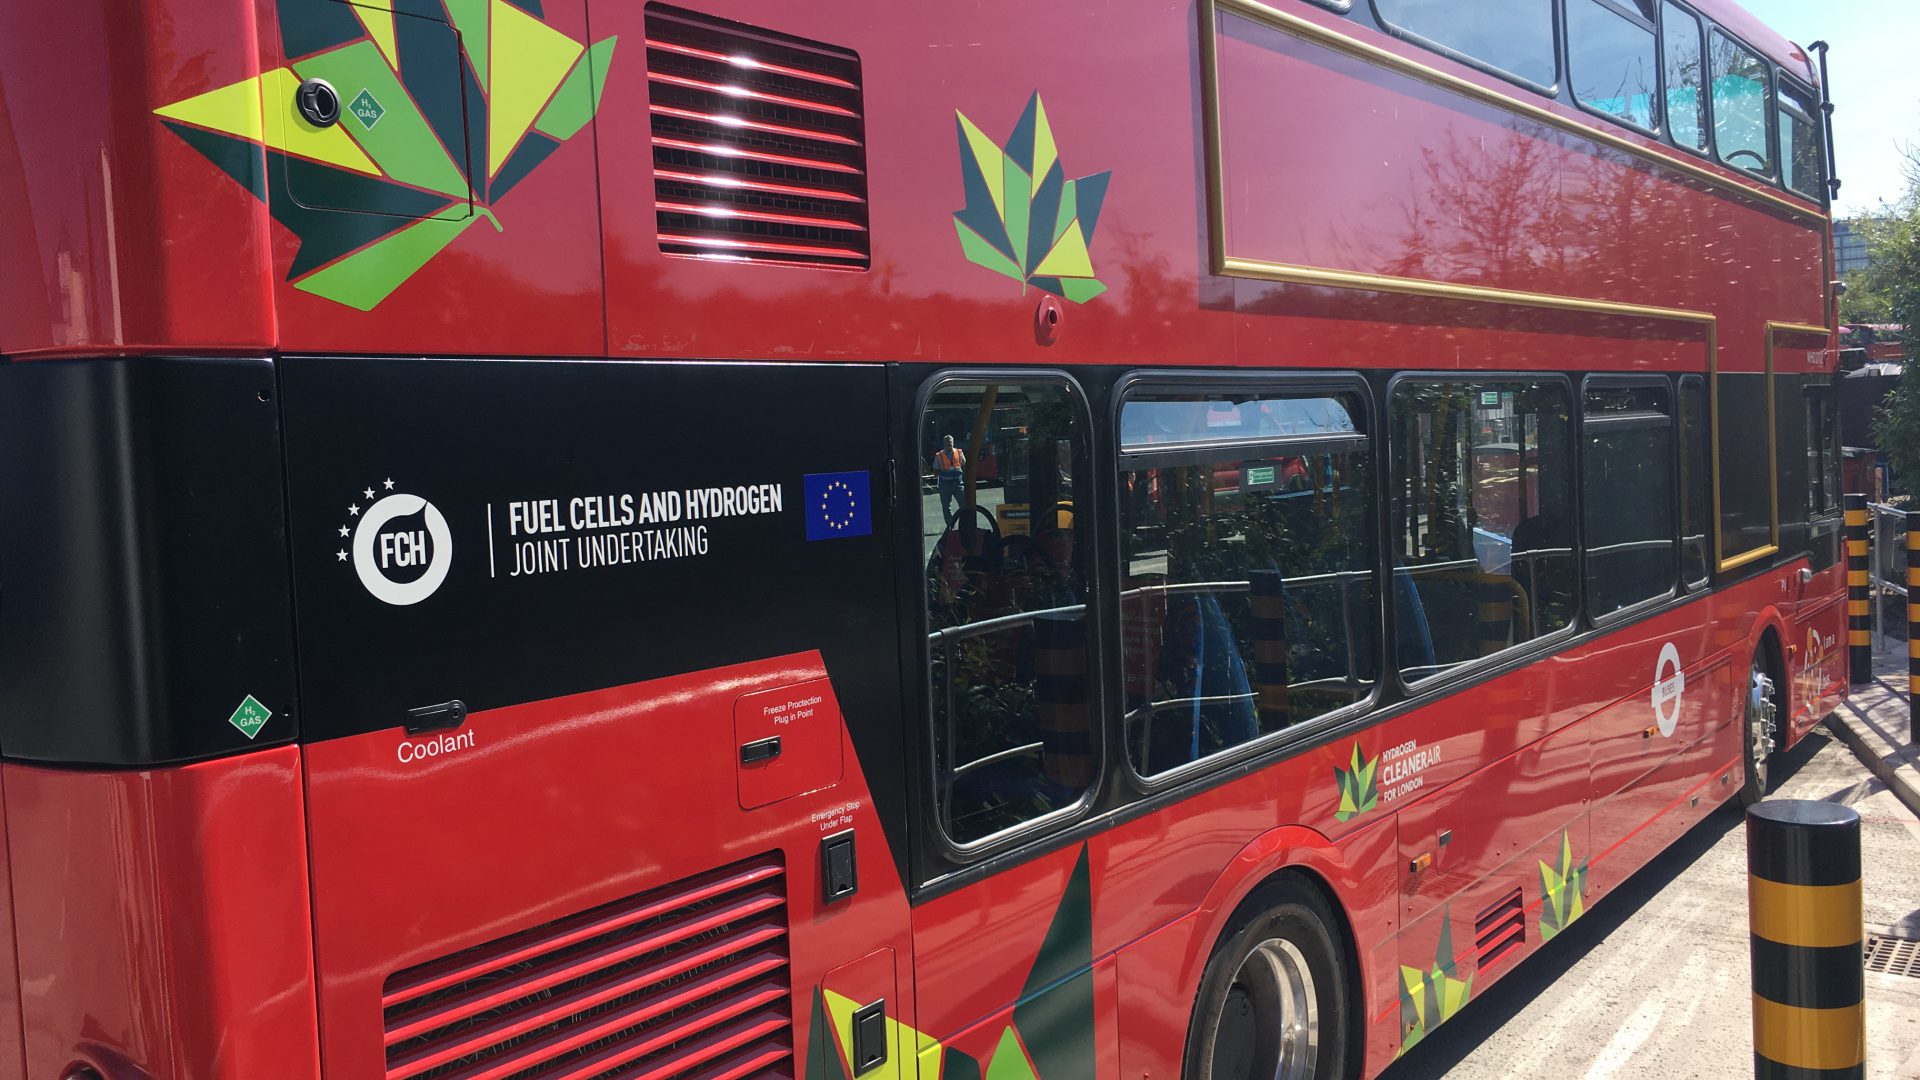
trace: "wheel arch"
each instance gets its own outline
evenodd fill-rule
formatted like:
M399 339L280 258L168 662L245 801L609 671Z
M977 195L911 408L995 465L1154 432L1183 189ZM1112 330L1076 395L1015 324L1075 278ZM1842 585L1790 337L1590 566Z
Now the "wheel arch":
M1273 829L1248 844L1224 868L1195 913L1194 947L1180 978L1187 1002L1188 1037L1207 964L1240 923L1254 914L1252 902L1264 888L1277 882L1294 881L1321 897L1344 940L1342 960L1347 973L1349 1015L1354 1019L1349 1036L1352 1061L1365 1062L1369 975L1364 959L1368 951L1363 947L1347 896L1358 887L1361 873L1345 856L1342 844L1356 833L1337 842L1310 828L1294 825ZM1376 822L1361 832L1384 829L1393 834L1393 818Z
M1791 735L1791 685L1786 642L1791 640L1786 620L1775 607L1770 605L1761 611L1756 621L1750 654L1763 656L1775 685L1777 712L1774 725L1777 749L1788 749ZM1744 708L1745 689L1743 684L1737 707Z

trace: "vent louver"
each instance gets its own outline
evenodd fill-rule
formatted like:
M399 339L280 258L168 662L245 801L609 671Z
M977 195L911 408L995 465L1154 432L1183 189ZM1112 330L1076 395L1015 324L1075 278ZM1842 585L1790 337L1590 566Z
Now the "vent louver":
M867 269L870 262L865 141L859 58L853 52L655 3L646 8L647 56L659 244L666 253L693 257L853 270Z
M1521 890L1517 888L1477 916L1475 928L1477 969L1484 970L1496 964L1520 948L1525 942L1525 910Z
M784 867L775 855L718 870L547 924L392 975L383 990L388 1080L663 1080L680 1077L710 1080L791 1073L793 1063Z

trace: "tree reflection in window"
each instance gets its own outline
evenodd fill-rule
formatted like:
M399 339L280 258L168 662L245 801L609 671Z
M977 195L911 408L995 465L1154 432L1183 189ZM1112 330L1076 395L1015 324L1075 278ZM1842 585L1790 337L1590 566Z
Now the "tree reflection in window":
M1075 805L1092 785L1099 757L1092 721L1092 637L1088 615L1088 539L1076 516L1085 512L1084 488L1088 474L1084 410L1062 382L950 384L933 393L922 415L922 528L929 635L927 649L936 795L940 822L957 844L977 841Z
M1572 455L1569 395L1560 382L1514 380L1467 382L1416 380L1397 383L1391 397L1392 496L1391 545L1394 561L1398 661L1404 678L1415 682L1566 627L1573 617L1575 590L1572 506Z
M1372 564L1372 489L1360 399L1344 392L1298 396L1252 390L1203 392L1154 388L1131 393L1121 411L1122 675L1128 753L1142 775L1157 775L1301 724L1366 699L1376 680L1374 617L1377 592Z

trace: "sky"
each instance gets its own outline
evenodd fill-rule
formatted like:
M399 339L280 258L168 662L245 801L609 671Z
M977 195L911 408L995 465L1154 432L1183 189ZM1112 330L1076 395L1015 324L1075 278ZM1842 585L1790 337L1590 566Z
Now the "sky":
M1920 81L1913 77L1920 58L1920 0L1738 0L1747 10L1801 46L1821 39L1830 43L1829 76L1835 108L1834 126L1837 173L1844 183L1833 208L1837 218L1851 217L1897 199L1904 189L1904 149L1920 150Z

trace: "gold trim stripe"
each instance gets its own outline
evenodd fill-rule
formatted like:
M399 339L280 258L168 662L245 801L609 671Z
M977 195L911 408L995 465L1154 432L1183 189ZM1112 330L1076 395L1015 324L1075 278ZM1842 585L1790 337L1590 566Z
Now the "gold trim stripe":
M1691 310L1461 284L1422 279L1264 261L1219 254L1224 245L1215 244L1217 275L1276 281L1292 284L1389 292L1433 298L1504 304L1605 315L1688 322L1710 327L1716 320L1712 314Z
M1783 884L1749 874L1750 927L1754 934L1783 945L1818 948L1857 944L1863 939L1862 918L1862 886L1860 881L1837 885L1817 886Z
M1238 15L1378 67L1392 70L1445 90L1678 171L1727 192L1761 201L1804 217L1823 222L1827 214L1791 198L1730 178L1688 159L1648 147L1594 125L1485 86L1253 0L1200 0L1203 59L1211 97L1217 97L1216 10Z
M1864 1060L1864 1005L1856 1005L1832 1009L1801 1008L1772 1002L1755 994L1752 998L1754 1047L1759 1056L1781 1064L1808 1069L1838 1069L1859 1066Z

